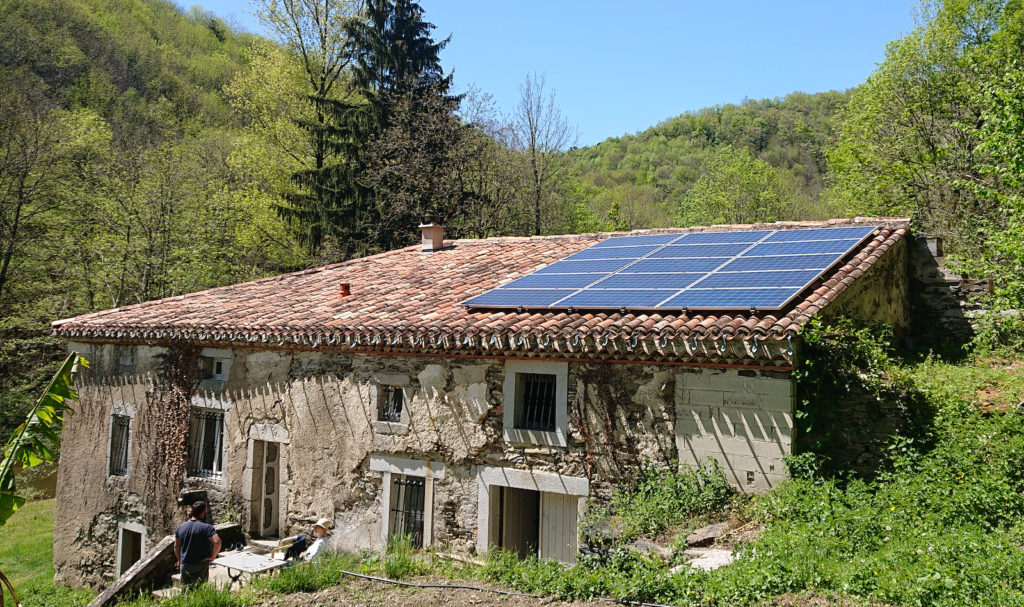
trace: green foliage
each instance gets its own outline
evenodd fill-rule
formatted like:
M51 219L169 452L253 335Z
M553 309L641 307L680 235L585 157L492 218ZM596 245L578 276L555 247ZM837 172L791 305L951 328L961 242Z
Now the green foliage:
M185 607L246 607L257 604L257 599L247 592L238 593L229 589L220 589L211 584L207 583L187 589L180 593L166 600L157 600L150 596L141 596L131 601L118 603L127 607Z
M24 607L84 607L95 597L88 591L66 589L53 584L54 571L52 567L54 500L28 502L16 512L0 530L0 568L10 579Z
M339 584L344 578L340 571L362 571L364 568L359 557L345 553L327 553L309 562L300 562L283 569L277 575L256 577L251 586L256 592L267 591L283 594L302 592L312 592Z
M78 400L72 386L79 367L88 367L88 361L75 353L71 353L60 367L23 423L19 426L6 444L0 464L0 526L24 503L24 498L16 495L15 474L17 467L28 468L41 463L56 461L55 451L59 442L58 434L62 425L64 415L74 413L68 401Z
M866 397L876 403L885 403L903 423L902 432L909 438L925 436L934 408L923 396L896 357L891 345L892 337L891 330L882 325L865 325L848 318L839 318L828 322L818 320L810 322L802 333L802 345L798 354L801 363L792 374L799 389L796 416L797 450L814 454L789 460L788 464L794 476L803 477L816 471L831 474L848 472L850 463L843 458L842 435L850 426L849 413L840 406L852 396Z
M418 559L414 553L411 536L400 534L390 537L381 566L384 575L392 579L402 579L416 575L421 575L429 572L429 568L424 561Z
M818 201L826 170L825 151L838 122L838 113L846 104L848 93L829 92L816 94L793 93L781 99L749 100L741 104L728 104L685 114L634 135L611 138L599 144L569 152L568 157L578 175L586 203L598 214L607 213L616 202L629 228L664 227L675 221L684 223L712 221L708 216L684 217L686 211L700 212L697 193L688 194L696 184L723 155L734 157L741 154L750 159L739 166L755 167L767 185L756 190L782 196L784 219L822 218L836 213ZM716 178L705 177L704 193L728 199L730 182L722 177Z
M717 461L710 460L707 464L692 469L687 466L679 469L675 466L664 468L647 461L643 464L635 480L630 484L619 488L611 500L609 515L621 517L623 537L631 539L639 536L656 537L661 531L694 518L718 512L727 507L736 491L729 485Z
M783 173L765 161L754 157L744 148L737 149L726 143L705 164L701 175L685 195L676 213L679 225L702 225L771 222L799 216L801 192L796 184L783 182Z

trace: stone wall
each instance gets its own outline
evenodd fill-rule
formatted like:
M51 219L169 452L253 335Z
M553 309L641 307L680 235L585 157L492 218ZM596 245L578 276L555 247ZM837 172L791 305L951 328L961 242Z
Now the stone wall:
M186 516L176 500L183 490L206 493L213 522L235 517L250 532L257 528L253 517L253 440L281 435L280 535L307 531L312 522L324 515L335 522L332 546L343 549L380 548L383 516L387 511L381 472L370 469L370 456L385 456L441 463L446 471L432 483L432 539L467 552L476 548L480 488L476 470L482 466L585 479L591 496L608 496L646 460L665 466L675 461L692 464L713 456L723 464L732 482L745 489L767 489L784 476L781 454L790 450L792 399L789 379L766 372L596 362L568 363L565 445L520 444L503 439L505 360L338 354L245 349L226 350L231 369L223 382L201 382L212 389L193 395L194 406L226 408L222 478L183 478L180 485L152 488L154 436L151 425L164 349L158 347L73 344L93 365L81 375L80 401L64 432L57 504L54 558L58 581L70 585L100 587L113 579L118 522L142 523L151 539L173 532L165 513ZM132 407L130 475L119 477L107 475L110 417L114 405ZM403 424L377 422L377 385L400 385L406 396Z
M910 325L910 286L908 282L908 238L904 238L894 244L869 269L844 291L823 312L821 317L825 320L839 316L847 316L865 321L884 323L892 328L895 335L900 338L906 335Z
M913 296L910 302L913 321L911 328L911 345L919 347L938 345L945 340L958 344L968 343L975 333L971 318L982 308L976 299L992 291L992 281L988 279L972 279L957 274L948 267L944 255L942 239L938 237L926 236L914 238L911 242L909 256L909 282Z

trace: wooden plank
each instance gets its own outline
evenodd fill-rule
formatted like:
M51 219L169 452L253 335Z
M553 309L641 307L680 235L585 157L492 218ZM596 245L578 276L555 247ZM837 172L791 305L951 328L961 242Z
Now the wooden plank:
M110 586L101 593L90 603L87 607L102 607L113 604L120 598L134 593L148 587L163 585L169 578L174 569L174 565L176 560L173 547L174 543L174 536L167 536L158 543L141 559L133 565Z

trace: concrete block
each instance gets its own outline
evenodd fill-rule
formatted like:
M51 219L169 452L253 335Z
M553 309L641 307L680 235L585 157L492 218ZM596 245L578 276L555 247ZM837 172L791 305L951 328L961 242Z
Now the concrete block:
M723 405L723 393L719 391L701 390L690 390L689 395L689 405L701 405L719 407Z
M731 374L711 375L710 378L709 387L713 390L720 390L724 392L755 393L755 385L763 381L779 381L762 378L745 377L729 373Z
M757 406L758 398L756 394L752 393L724 392L723 395L723 404L728 407L748 407L752 408Z
M710 375L706 373L678 373L676 376L676 383L677 387L685 391L694 389L705 390L709 389L709 383Z
M789 413L793 411L795 404L795 399L790 395L765 395L757 395L756 408L760 410L779 412L785 412Z
M795 386L792 380L762 377L757 379L754 390L757 394L771 396L782 396L792 398L795 393Z

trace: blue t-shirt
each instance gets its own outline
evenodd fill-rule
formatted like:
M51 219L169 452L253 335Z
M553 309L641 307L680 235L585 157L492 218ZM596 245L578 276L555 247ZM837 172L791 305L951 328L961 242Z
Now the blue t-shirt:
M210 539L216 532L214 526L199 520L190 519L178 526L175 532L175 537L181 542L181 563L186 564L196 564L211 556L212 552L212 543Z

